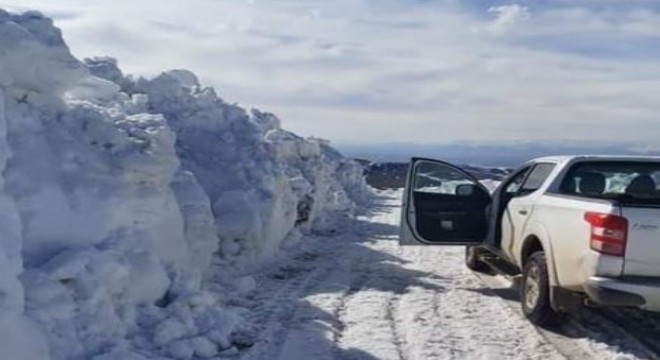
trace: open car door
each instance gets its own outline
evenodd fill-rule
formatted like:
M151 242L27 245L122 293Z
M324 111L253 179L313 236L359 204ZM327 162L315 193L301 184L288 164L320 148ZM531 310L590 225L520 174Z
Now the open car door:
M484 242L488 231L487 210L491 201L491 197L488 191L481 183L468 173L457 167L448 163L436 160L420 158L413 158L410 163L402 204L400 245L477 245Z

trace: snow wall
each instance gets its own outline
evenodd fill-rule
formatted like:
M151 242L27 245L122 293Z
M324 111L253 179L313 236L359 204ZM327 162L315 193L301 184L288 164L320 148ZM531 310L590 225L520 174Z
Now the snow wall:
M223 304L222 289L244 273L276 257L279 252L308 233L336 231L344 220L351 218L369 195L360 166L337 152L322 140L304 139L282 129L276 116L254 110L249 112L218 97L212 88L201 86L195 75L185 70L168 71L153 79L125 77L111 58L97 58L80 61L73 57L51 20L38 13L12 14L0 10L0 345L4 358L15 360L52 359L137 360L155 358L209 358L231 347L231 332L241 316Z

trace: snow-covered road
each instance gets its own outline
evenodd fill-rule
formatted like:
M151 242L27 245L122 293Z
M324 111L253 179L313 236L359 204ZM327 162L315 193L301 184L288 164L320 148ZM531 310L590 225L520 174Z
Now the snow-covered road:
M626 335L603 329L608 324L595 321L580 323L574 319L561 334L540 332L524 319L518 309L514 291L506 280L496 277L479 277L467 270L463 263L463 248L415 247L400 247L397 243L400 193L381 193L371 213L357 220L353 227L340 236L316 237L304 242L287 258L264 270L257 276L258 290L245 299L239 300L246 309L246 324L237 337L244 339L245 346L241 353L241 359L279 359L283 360L314 359L552 359L575 358L620 359L650 358L654 356Z

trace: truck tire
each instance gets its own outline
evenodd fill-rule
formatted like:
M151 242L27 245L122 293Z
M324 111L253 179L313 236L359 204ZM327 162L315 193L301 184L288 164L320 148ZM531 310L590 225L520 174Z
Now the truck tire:
M466 266L471 270L477 272L485 273L489 273L491 269L489 265L483 262L481 259L483 252L480 248L473 246L466 246L465 259Z
M545 255L543 251L536 251L527 258L522 273L522 281L520 289L520 296L523 314L529 320L534 324L541 327L554 327L560 325L565 319L565 314L556 312L551 306L550 295L550 286L546 260Z

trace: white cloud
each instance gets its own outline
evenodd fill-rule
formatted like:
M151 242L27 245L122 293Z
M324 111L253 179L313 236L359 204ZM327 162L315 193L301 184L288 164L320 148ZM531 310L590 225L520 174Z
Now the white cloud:
M496 35L503 35L515 29L531 19L531 13L527 7L516 4L506 5L490 7L487 11L495 15L495 19L484 28L489 32Z
M492 7L492 1L322 0L291 1L197 0L88 1L80 0L0 0L15 7L36 8L54 16L76 56L113 55L128 73L151 75L169 68L189 68L200 74L202 81L217 87L226 100L253 105L280 115L286 128L343 142L530 140L582 139L654 141L660 126L660 104L653 95L660 92L660 46L657 9L642 6L595 9L591 0L559 2L563 5L538 7L530 1Z

